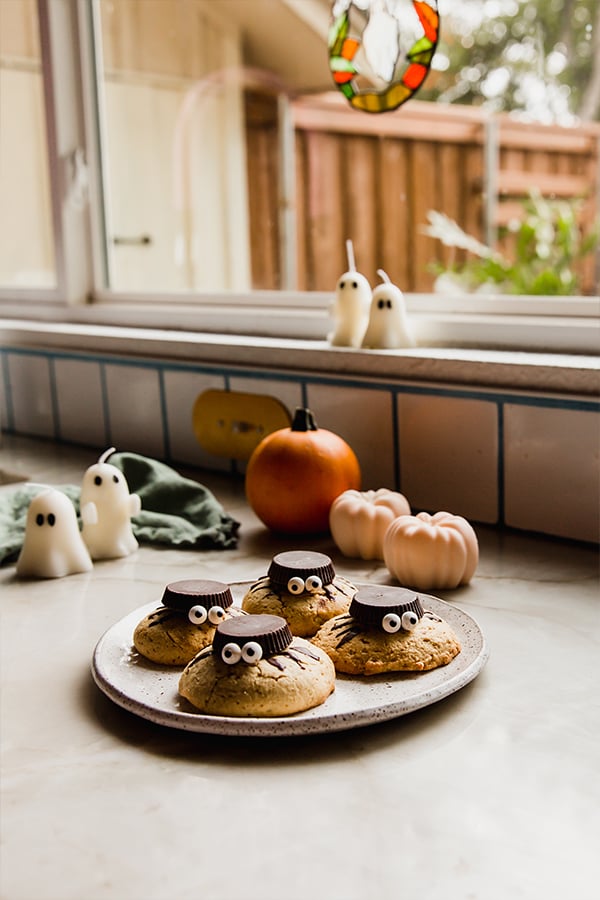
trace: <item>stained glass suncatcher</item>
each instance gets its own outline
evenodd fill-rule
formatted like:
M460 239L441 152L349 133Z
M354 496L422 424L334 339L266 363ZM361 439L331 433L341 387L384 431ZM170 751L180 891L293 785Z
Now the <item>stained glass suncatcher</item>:
M409 99L422 85L429 71L436 47L439 33L439 17L437 0L335 0L332 6L332 23L329 36L329 63L334 83L354 108L368 112L377 113L394 110Z

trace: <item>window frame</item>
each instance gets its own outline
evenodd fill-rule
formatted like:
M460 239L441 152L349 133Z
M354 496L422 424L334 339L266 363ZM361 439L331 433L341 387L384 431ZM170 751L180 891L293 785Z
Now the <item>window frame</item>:
M55 248L57 287L48 289L0 288L0 315L12 319L180 330L201 333L326 341L331 324L333 292L255 291L240 294L226 293L144 294L114 292L107 287L107 263L103 237L104 183L95 79L98 69L97 46L93 38L93 18L97 13L96 3L80 0L58 3L38 0ZM405 295L420 346L511 349L595 355L600 347L600 297L533 297L513 296L411 294ZM89 203L78 209L69 200L75 174L88 176ZM82 151L87 170L75 172L75 154Z

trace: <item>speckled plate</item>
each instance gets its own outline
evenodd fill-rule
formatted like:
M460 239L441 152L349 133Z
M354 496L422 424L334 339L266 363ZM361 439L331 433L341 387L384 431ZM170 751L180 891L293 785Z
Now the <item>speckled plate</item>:
M464 611L439 599L424 595L424 606L451 624L459 639L463 650L447 665L424 673L402 673L356 678L342 675L337 677L335 691L322 705L298 714L282 717L229 717L200 714L177 693L180 668L159 666L144 659L132 645L133 631L138 622L157 606L155 602L133 611L110 628L98 642L92 659L92 675L98 687L116 704L141 717L164 726L184 730L236 736L275 736L330 732L368 725L401 716L436 702L462 688L476 677L485 665L488 655L485 639L477 623ZM234 602L239 604L250 582L231 585Z

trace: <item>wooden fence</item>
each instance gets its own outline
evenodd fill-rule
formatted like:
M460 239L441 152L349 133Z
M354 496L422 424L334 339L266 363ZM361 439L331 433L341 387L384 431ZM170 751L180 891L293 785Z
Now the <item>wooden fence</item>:
M429 209L446 213L476 238L485 241L501 226L522 213L522 201L534 187L546 198L582 198L581 225L588 230L598 218L600 125L590 123L573 129L526 124L504 115L491 117L479 109L411 101L396 113L378 116L356 113L336 93L295 100L291 105L293 133L295 186L288 218L293 227L283 234L281 208L291 200L284 196L278 159L279 139L277 106L272 98L250 95L247 99L248 161L254 287L269 289L282 286L280 238L291 240L296 272L294 285L303 290L332 290L340 274L346 269L345 241L352 238L358 267L374 284L379 267L406 291L430 291L434 277L429 268L435 260L445 264L463 257L422 232ZM583 291L596 292L596 260L590 257L580 270Z

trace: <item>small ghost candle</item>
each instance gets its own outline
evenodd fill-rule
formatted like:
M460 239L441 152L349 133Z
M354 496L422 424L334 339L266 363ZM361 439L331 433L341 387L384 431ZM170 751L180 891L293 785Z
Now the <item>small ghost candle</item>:
M382 279L383 283L377 286L373 292L368 325L362 341L362 348L383 349L391 349L411 347L415 345L415 341L412 335L406 312L404 298L400 289L392 283L387 275L383 270L379 268L378 273Z
M371 296L371 289L368 279L356 270L352 240L347 240L346 245L348 261L348 270L338 279L333 312L335 326L329 340L333 346L345 346L360 347L362 337L367 325Z
M105 461L116 449L111 447L101 455L97 462L86 470L82 482L80 503L83 526L82 535L91 555L92 559L109 559L127 556L137 549L138 543L131 529L131 518L141 510L141 502L138 494L130 494L127 482L122 472Z
M57 578L77 573L90 571L93 564L79 529L75 507L69 498L59 490L48 488L32 499L28 509L23 546L16 564L16 572L19 577L30 578Z

